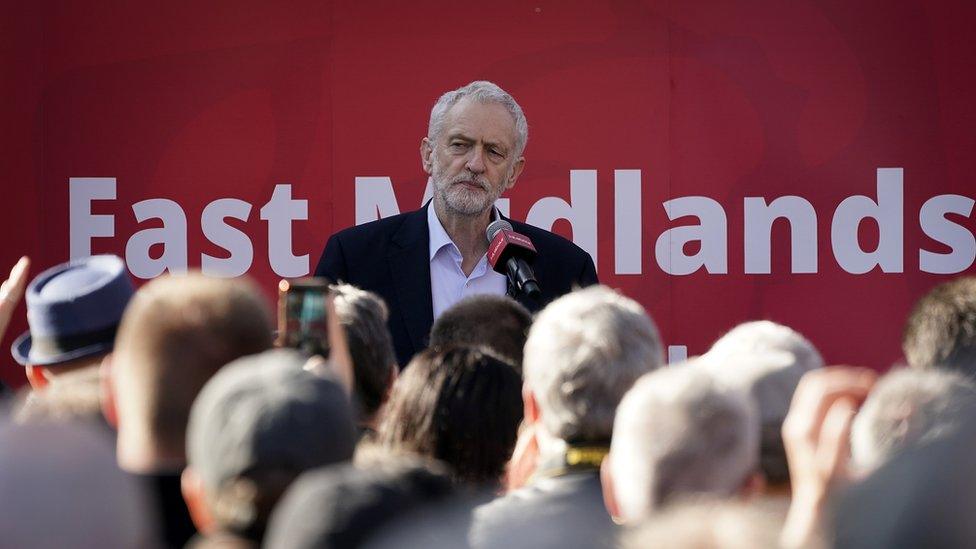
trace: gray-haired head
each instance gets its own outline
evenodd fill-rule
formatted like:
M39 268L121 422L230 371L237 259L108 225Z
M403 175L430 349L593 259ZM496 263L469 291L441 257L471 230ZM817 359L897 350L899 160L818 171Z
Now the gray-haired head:
M376 414L386 397L393 379L393 370L396 366L396 359L393 348L392 339L387 326L388 311L383 299L374 293L346 284L337 284L330 287L335 296L334 303L337 318L345 333L355 375L355 392L362 409L363 419L367 420Z
M529 332L523 360L523 372L526 386L534 395L540 411L543 425L549 434L568 442L606 442L610 437L616 408L624 394L640 376L661 366L664 362L662 344L657 327L640 304L604 286L591 286L564 296L552 302L540 313Z
M781 428L800 378L807 372L825 366L819 351L804 337L788 327L768 321L755 321L741 324L724 335L701 358L699 363L720 382L733 386L749 394L758 406L761 434L761 466L767 481L772 485L784 484L789 481L789 471L781 433Z
M526 118L520 106L511 95L495 84L488 81L474 81L458 89L444 93L437 101L431 111L427 137L432 141L436 141L440 135L447 114L453 106L463 99L467 98L482 103L496 103L504 106L513 118L516 132L515 139L515 158L522 157L528 138L528 126Z
M902 368L888 373L879 380L855 418L851 432L851 452L855 465L864 470L873 470L895 455L911 447L922 445L954 434L964 425L976 407L976 385L965 376L956 372L936 370L919 370Z
M792 353L794 357L793 370L803 373L824 366L824 361L820 353L806 337L788 327L768 320L744 322L732 329L713 344L707 354L715 356L728 355L740 353L761 353L769 351L780 351Z
M938 285L916 303L906 322L903 339L903 351L909 366L923 369L936 368L960 371L972 377L976 377L976 277L970 276L957 279Z
M678 498L698 494L708 494L725 497L735 494L758 467L758 425L754 403L742 392L721 385L693 362L660 369L639 379L621 402L616 419L610 453L608 458L615 496L621 516L628 521L639 520L660 506Z

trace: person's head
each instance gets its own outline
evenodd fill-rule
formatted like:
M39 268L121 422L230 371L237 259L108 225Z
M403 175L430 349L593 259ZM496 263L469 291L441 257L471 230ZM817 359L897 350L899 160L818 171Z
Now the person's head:
M686 497L705 494L721 497L729 497L751 488L758 468L759 424L754 404L742 391L722 386L695 363L684 363L657 370L639 379L621 402L616 417L610 452L603 466L605 496L611 514L629 522L640 520L665 505Z
M608 443L610 438L617 405L636 379L662 365L664 361L661 340L656 326L640 304L604 286L592 286L564 296L549 304L537 317L531 329L526 343L523 363L525 411L526 421L544 429L549 436L571 443Z
M902 344L905 358L911 367L926 369L938 368L959 371L971 376L976 376L976 277L963 277L938 285L918 301L907 319Z
M388 313L385 303L378 295L347 284L332 285L331 290L335 296L334 305L337 318L345 333L355 376L355 394L361 407L362 423L372 424L378 411L388 397L398 370L391 337L386 324Z
M726 356L745 353L760 354L771 352L787 352L793 354L793 363L791 370L804 372L824 366L824 360L814 345L803 335L786 326L768 320L744 322L732 329L715 342L707 353L711 355Z
M256 541L261 539L272 508L293 480L306 470L351 459L356 441L352 409L346 393L337 382L303 370L306 357L291 349L278 349L238 359L224 367L206 383L193 405L187 430L187 451L188 465L183 474L183 493L198 529L206 535L220 530Z
M33 389L42 389L59 375L84 368L97 367L105 355L112 350L117 329L124 310L135 291L121 258L111 255L98 255L74 260L54 266L37 275L28 286L25 293L29 330L16 339L11 349L14 359L26 367L26 375Z
M22 423L81 421L86 421L110 430L102 413L101 401L102 393L100 370L93 367L64 372L53 378L43 391L31 391L27 393L21 405L15 412L15 422Z
M438 351L428 350L416 355L397 380L378 432L379 443L388 448L440 460L452 467L456 481L477 484L497 483L500 479L515 443L518 426L522 418L521 379L513 366L481 349L461 347L456 347Z
M366 546L385 527L426 506L446 500L453 492L451 481L442 469L435 465L420 460L400 458L373 463L370 468L358 468L351 465L338 465L307 472L295 481L273 513L264 546L273 549L350 548Z
M528 126L521 108L512 96L491 82L475 81L461 88L446 93L439 98L431 111L428 133L421 143L422 166L433 182L435 206L458 215L470 216L484 214L505 190L513 187L524 166L523 152L528 138Z
M160 525L156 524L155 513L145 486L136 478L120 470L116 463L112 439L104 430L82 422L40 422L27 425L0 424L0 519L1 545L5 547L55 548L72 547L158 547Z
M109 357L110 381L106 404L108 413L118 424L118 456L121 467L134 472L145 472L182 467L185 462L185 432L191 404L201 388L220 367L239 357L264 351L272 345L271 315L266 301L254 285L245 279L217 279L195 273L185 276L165 276L152 280L137 292L123 316L116 341L115 352Z
M531 313L523 306L509 297L486 294L480 294L463 299L442 313L433 325L430 337L430 348L443 348L460 345L475 346L483 345L521 370L524 346L532 320Z
M780 547L780 535L786 512L785 506L771 502L752 502L707 499L682 502L661 511L622 533L620 547L624 549L643 549L649 547L664 547L676 549L747 549Z
M969 378L958 372L934 370L919 370L902 368L889 372L878 381L854 419L851 430L851 452L853 463L863 472L872 471L895 455L909 448L926 444L955 434L971 416L976 406L976 386Z
M734 328L717 341L699 362L720 381L742 389L750 395L758 406L761 434L760 464L767 482L772 486L786 487L789 482L789 471L781 430L795 390L801 377L808 371L825 366L819 351L805 338L790 328L768 321L756 321L742 324Z

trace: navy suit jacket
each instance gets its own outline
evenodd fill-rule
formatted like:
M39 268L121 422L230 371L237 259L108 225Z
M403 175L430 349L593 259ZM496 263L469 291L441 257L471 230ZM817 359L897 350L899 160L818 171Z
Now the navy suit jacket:
M424 208L342 230L329 238L315 271L315 276L323 276L374 292L384 299L390 311L388 323L398 361L402 369L414 354L426 348L433 319L429 254L428 204ZM539 253L532 265L543 294L538 301L522 296L516 298L532 312L539 310L548 302L579 287L595 284L598 280L592 258L575 244L555 234L520 222L510 220L515 231L529 237Z

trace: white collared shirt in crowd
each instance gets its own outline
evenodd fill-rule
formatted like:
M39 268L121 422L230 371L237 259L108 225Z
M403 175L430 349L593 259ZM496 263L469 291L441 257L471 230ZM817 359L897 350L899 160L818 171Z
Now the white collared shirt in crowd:
M434 319L459 300L471 295L484 294L505 295L507 288L507 277L494 271L489 267L486 254L482 256L468 277L464 274L461 267L462 258L461 253L440 222L434 210L433 203L428 206L429 247L431 291ZM498 211L493 208L493 219L499 219Z

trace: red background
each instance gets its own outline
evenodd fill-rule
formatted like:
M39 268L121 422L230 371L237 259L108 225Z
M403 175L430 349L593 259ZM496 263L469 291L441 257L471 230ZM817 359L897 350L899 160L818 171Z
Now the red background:
M309 221L294 223L293 250L315 262L329 233L354 223L354 177L391 176L402 212L419 204L425 181L417 153L432 103L440 93L476 79L494 80L520 100L531 125L526 171L510 195L512 216L521 219L541 196L569 197L569 170L598 169L598 267L602 281L641 301L655 317L667 342L700 353L725 330L746 319L767 318L791 325L812 339L828 360L884 368L900 358L902 319L918 296L947 277L918 272L918 250L947 251L919 230L918 209L931 196L954 193L974 197L976 134L973 11L970 2L780 2L637 2L501 1L490 3L356 1L160 3L156 8L141 2L7 2L0 18L3 208L0 266L5 269L24 253L34 258L34 272L68 259L68 177L116 177L118 200L94 203L93 214L115 214L115 238L93 239L92 251L124 254L126 240L138 230L130 205L152 197L180 202L188 217L190 266L200 266L200 254L227 255L203 237L198 217L208 202L235 197L254 205L249 222L233 222L250 235L255 249L251 273L271 295L275 279L267 260L267 227L257 214L277 183L291 183L293 198L309 200ZM875 169L903 166L905 187L904 273L847 274L837 265L830 248L830 219L841 200L856 193L875 197ZM722 203L728 217L729 274L666 275L654 261L654 241L671 226L661 203L690 194L710 197ZM819 266L817 274L790 274L789 231L779 222L773 232L772 275L743 275L742 198L775 196L799 195L813 203L818 215ZM613 275L613 170L641 169L643 186L643 275ZM21 371L4 351L0 378L20 384ZM22 306L3 346L25 327ZM870 250L878 230L862 229L862 245ZM976 233L976 221L955 216L951 219ZM557 222L554 230L571 237L568 223Z

